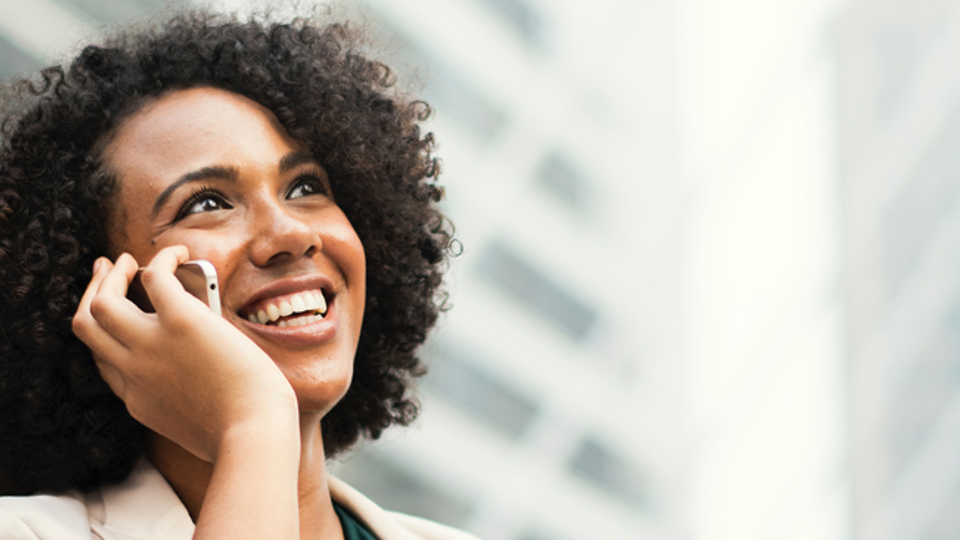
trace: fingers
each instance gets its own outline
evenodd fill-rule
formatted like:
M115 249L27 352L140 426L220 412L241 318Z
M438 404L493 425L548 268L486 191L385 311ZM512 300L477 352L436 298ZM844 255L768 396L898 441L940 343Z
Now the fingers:
M113 268L113 264L105 258L99 258L96 264L96 269L79 304L72 322L72 327L74 334L90 348L101 375L115 393L122 399L124 388L124 381L119 371L103 359L107 358L114 359L124 358L128 353L127 348L99 324L92 314L90 307L100 288L103 281Z
M101 284L106 275L113 266L108 259L101 257L95 263L95 269L88 285L79 303L77 311L77 315L82 315L89 314L89 307ZM75 333L78 329L74 328ZM73 319L76 321L77 317Z
M185 246L173 246L160 251L142 271L141 280L161 320L178 317L185 313L184 307L189 306L206 308L203 303L185 291L183 286L175 275L176 268L189 259L189 252Z
M80 302L74 321L74 331L89 347L104 358L113 361L120 347L126 348L149 333L152 324L156 322L155 316L146 314L126 297L129 285L139 269L138 263L131 255L123 253L114 264L104 258L98 259L98 267ZM177 266L190 258L186 246L173 246L161 250L143 270L141 278L145 290L158 312L182 307L185 298L196 300L186 293L174 274Z
M200 313L208 312L202 303L184 290L174 273L178 266L189 259L189 252L185 246L173 246L161 250L142 271L141 277L144 288L159 313L147 314L126 297L129 285L140 268L137 262L130 254L122 254L114 264L105 258L98 259L95 271L82 297L73 320L73 332L90 348L103 378L122 400L125 383L124 374L129 368L133 350L138 350L155 337L158 323L163 324L161 318L166 312L171 320L194 321L195 313L187 313L183 308L196 301Z
M120 298L125 298L128 286L130 282L136 274L139 267L136 260L129 254L125 253L119 256L113 267L102 280L98 291L98 295L107 294Z
M96 271L93 275L79 304L72 323L72 328L75 334L96 354L107 357L112 357L125 351L125 347L107 331L103 328L92 314L91 307L105 278L113 270L113 264L105 258L99 258Z
M142 335L147 328L150 319L132 302L126 298L127 288L139 268L137 262L130 254L122 254L117 260L115 264L106 271L89 303L89 310L97 325L118 341L129 348L129 343ZM106 359L111 360L113 356L103 355Z

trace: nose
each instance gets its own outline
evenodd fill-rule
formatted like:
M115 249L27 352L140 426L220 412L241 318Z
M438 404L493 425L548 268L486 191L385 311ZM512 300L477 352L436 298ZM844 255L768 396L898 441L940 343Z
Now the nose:
M277 200L257 205L259 209L250 216L253 222L254 236L250 249L251 260L256 266L266 267L297 259L303 256L309 257L322 248L321 238L318 232L314 230L306 220L282 206Z

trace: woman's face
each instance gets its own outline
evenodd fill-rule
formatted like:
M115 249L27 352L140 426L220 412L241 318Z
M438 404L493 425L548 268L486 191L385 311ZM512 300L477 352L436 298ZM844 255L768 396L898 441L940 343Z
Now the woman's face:
M324 168L289 136L269 111L243 96L210 87L175 91L147 104L142 110L123 122L105 152L107 166L119 177L118 204L108 229L113 255L129 251L143 267L163 247L180 244L188 247L191 258L210 260L218 270L223 316L253 340L275 361L295 389L302 411L327 412L348 389L363 316L365 297L365 259L362 245L349 221L333 200ZM322 302L328 304L325 316L317 316Z

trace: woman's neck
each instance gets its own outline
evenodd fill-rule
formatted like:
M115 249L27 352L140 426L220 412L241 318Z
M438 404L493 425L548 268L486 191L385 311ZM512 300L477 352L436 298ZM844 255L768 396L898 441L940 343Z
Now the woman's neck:
M325 460L319 420L314 419L311 414L310 418L301 417L300 439L301 443L299 475L297 489L299 502L300 530L301 539L329 538L334 539L342 538L342 527L333 508L325 472ZM195 456L176 443L154 432L147 432L147 457L164 477L178 496L194 522L198 520L214 469L214 465Z

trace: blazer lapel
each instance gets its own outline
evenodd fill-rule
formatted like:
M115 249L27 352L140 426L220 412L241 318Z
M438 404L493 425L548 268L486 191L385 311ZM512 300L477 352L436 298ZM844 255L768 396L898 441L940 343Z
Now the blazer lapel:
M88 510L91 520L91 529L105 540L191 540L195 527L186 509L176 494L159 472L145 459L141 459L128 479L123 484L100 489L99 500L88 497Z

